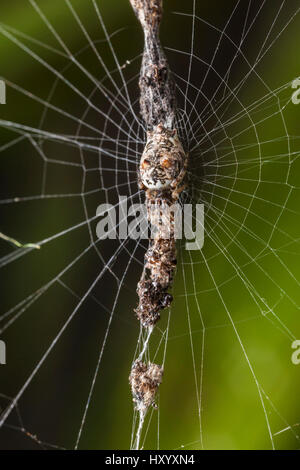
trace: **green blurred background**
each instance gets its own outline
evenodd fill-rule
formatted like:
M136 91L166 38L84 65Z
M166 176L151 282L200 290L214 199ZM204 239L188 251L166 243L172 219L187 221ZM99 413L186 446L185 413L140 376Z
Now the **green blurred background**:
M159 411L153 411L144 447L168 449L268 449L272 447L266 417L270 425L274 446L279 449L298 449L300 367L291 363L293 338L300 339L299 316L299 238L298 195L299 109L289 102L292 93L290 83L299 73L296 49L299 37L299 14L285 27L297 10L297 2L268 1L256 17L262 2L240 2L196 1L194 55L189 82L193 85L187 88L193 17L173 15L174 10L192 15L193 1L164 0L165 12L161 36L179 87L178 98L180 107L184 108L184 94L189 96L190 124L195 123L195 136L205 136L192 154L191 198L206 205L205 244L202 252L188 252L180 248L167 348L164 379L159 396ZM135 287L139 278L145 246L129 242L114 263L82 304L19 401L19 409L25 429L43 441L66 448L74 447L98 358L105 340L101 364L79 446L83 449L128 449L130 444L133 410L127 378L140 332L133 311L137 301ZM114 202L119 194L132 195L137 191L134 171L137 165L105 159L101 152L80 152L78 147L36 139L46 161L27 139L0 149L1 200L19 197L20 201L1 203L1 232L24 242L44 240L95 215L97 206L106 200ZM7 346L7 365L0 368L0 392L9 398L16 395L95 279L104 265L93 247L30 305L23 305L1 320L1 336ZM18 90L18 86L110 135L114 143L98 143L117 155L125 149L117 144L123 137L113 124L91 109L49 70L2 34L0 43L1 75L7 82L7 104L0 107L1 119L66 135L96 135L79 128L76 122L51 110L43 114L46 106ZM85 224L44 244L40 250L31 250L1 268L1 313L5 313L52 280L92 242ZM69 59L29 40L27 35L59 51L63 50L30 3L24 0L7 2L1 8L2 31L10 33L72 83L100 109L133 136L134 131L144 140L143 132L127 109L126 119L133 125L131 131L119 115ZM137 78L143 41L141 31L127 0L103 0L98 4L109 35L117 31L110 39L121 65L132 62L122 69L132 101L139 99ZM217 118L209 106L203 123L197 116L213 95L237 50L225 35L219 44L221 30L236 7L225 33L239 45L246 15L249 25L254 21L242 49L252 65L261 49L273 45L256 68L264 83L253 72L227 108L221 107L219 118L227 130L213 131ZM71 52L90 73L108 87L112 95L116 93L66 3L58 0L37 3ZM91 1L75 0L72 4L108 69L114 70L116 65ZM20 430L20 421L15 410L0 431L0 448L39 449L39 445ZM234 88L249 70L249 65L239 55L228 79L229 87ZM164 312L149 348L153 357L168 321L168 312ZM119 245L110 241L96 244L106 262ZM1 126L1 146L20 136ZM0 240L1 257L5 258L17 249ZM133 158L143 147L130 141L127 153ZM211 103L215 108L224 94L230 93L225 84ZM204 96L195 97L207 70L208 76L202 88ZM83 177L90 195L81 198ZM100 179L102 164L113 169ZM123 94L122 81L116 70L113 75ZM159 364L164 352L161 346L155 359ZM3 396L0 409L4 410L10 401ZM269 93L270 100L250 106ZM106 339L109 317L113 310L114 316ZM214 69L207 69L216 51ZM94 220L89 227L96 242ZM101 183L111 191L97 191ZM58 194L78 194L74 197L57 197ZM117 276L121 279L127 266L128 270L120 286ZM192 149L196 139L184 143Z

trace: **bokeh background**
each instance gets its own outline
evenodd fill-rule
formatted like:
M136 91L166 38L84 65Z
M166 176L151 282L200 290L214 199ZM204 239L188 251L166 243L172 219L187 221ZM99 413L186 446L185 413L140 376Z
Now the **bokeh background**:
M191 155L193 177L191 184L193 199L206 204L207 237L201 254L180 249L167 348L164 379L159 398L159 412L154 410L145 441L145 448L230 449L271 449L271 442L259 393L263 398L275 446L279 449L298 449L300 367L291 363L292 338L300 338L299 315L299 215L298 173L299 108L289 102L292 93L290 82L299 75L296 47L299 40L299 14L285 27L297 10L297 1L281 2L268 0L256 18L262 2L252 1L248 24L254 21L242 51L252 64L262 46L266 48L281 33L256 69L265 85L253 73L238 95L248 113L238 120L231 119L242 110L238 101L234 99L222 119L229 135L240 135L219 145L221 134L212 132ZM99 354L105 340L101 364L79 446L83 449L128 449L130 444L133 410L127 379L140 330L132 312L137 302L135 287L140 275L145 244L138 246L132 259L135 243L129 242L114 263L79 309L19 401L18 408L23 424L15 410L0 431L0 448L5 449L38 449L42 446L25 433L36 435L38 440L67 448L74 447ZM137 190L133 165L106 159L100 154L82 152L76 147L34 137L46 160L25 137L9 147L4 145L25 133L17 134L1 125L0 180L1 201L20 197L20 201L1 203L1 232L23 242L38 242L76 225L95 215L96 207L105 200L116 201L119 194L134 194ZM95 248L90 250L31 305L23 304L11 314L1 317L1 337L7 344L7 365L0 367L1 410L5 409L23 385L100 271L102 263ZM2 33L0 42L1 76L7 81L7 104L0 107L1 119L66 135L87 135L76 122L45 108L44 100L108 133L115 141L104 145L117 155L122 151L115 126L77 97L48 69ZM193 60L189 91L184 80L178 79L180 107L184 107L185 92L193 102L216 49L215 63L202 89L204 96L210 97L226 72L229 58L237 51L227 39L219 44L220 33L208 24L223 30L232 12L237 8L225 33L238 45L249 2L196 1L196 14L208 23L195 20L194 54L204 61ZM1 267L1 311L3 315L49 282L92 242L88 226L84 225L42 245L40 250L19 250L20 256ZM110 38L109 45L91 2L75 0L72 4L109 71L117 68L109 46L114 46L127 83L134 109L138 114L138 74L143 42L141 31L127 0L102 0L98 5ZM66 58L50 49L64 51L28 1L10 1L1 6L0 26L58 71L106 114L120 124L121 116L110 108L103 95L94 92L95 86ZM69 49L83 66L114 93L103 66L95 57L67 4L57 0L36 2ZM177 16L174 11L193 14L193 1L164 0L165 12L161 34L173 72L187 80L192 36L192 16ZM206 103L200 96L189 118L200 138L214 129L214 116L205 124L196 118ZM250 69L244 60L238 58L227 82L233 88ZM152 358L169 318L166 311L150 345ZM109 260L119 244L109 241L97 245L104 260ZM0 239L1 258L18 252L14 246ZM132 158L143 146L130 143L128 153ZM268 92L272 99L252 108L253 104ZM21 92L17 86L41 98L40 102ZM199 430L199 395L201 390L202 426ZM89 196L81 198L83 175ZM133 123L133 130L143 139L142 128ZM113 169L99 177L104 164ZM118 280L127 265L128 270L120 286ZM243 347L252 366L257 385L244 354ZM109 317L113 309L114 314L106 340ZM102 185L112 191L92 192ZM57 194L76 194L80 196L57 198ZM117 71L113 74L121 89L122 83ZM96 242L94 220L89 227ZM155 361L162 360L163 351L160 347ZM27 37L48 45L48 50ZM285 105L283 112L278 114L278 106ZM128 121L134 121L127 109Z

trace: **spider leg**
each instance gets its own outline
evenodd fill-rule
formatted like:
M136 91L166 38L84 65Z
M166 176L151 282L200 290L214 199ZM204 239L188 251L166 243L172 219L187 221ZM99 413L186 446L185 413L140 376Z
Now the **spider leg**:
M172 192L172 196L173 200L177 200L178 199L181 192L185 189L186 189L187 185L182 183L185 177L188 164L188 153L184 162L184 163L183 167L180 172L176 179L172 182L170 186L173 190Z
M140 190L146 190L146 188L143 182L142 181L141 177L138 171L138 186Z
M172 198L174 201L178 200L179 196L181 193L181 192L185 190L187 186L187 184L183 184L181 185L176 187L172 192Z

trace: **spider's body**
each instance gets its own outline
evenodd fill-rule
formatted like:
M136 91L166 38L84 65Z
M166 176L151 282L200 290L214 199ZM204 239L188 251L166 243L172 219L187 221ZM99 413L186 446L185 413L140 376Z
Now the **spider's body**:
M146 146L141 159L139 171L139 181L141 189L146 189L148 193L153 191L158 192L169 190L174 194L174 199L177 200L176 193L183 180L186 172L186 156L177 135L177 131L164 128L162 125L158 125L154 130L148 132L148 137Z
M144 327L153 327L160 317L160 311L170 305L173 297L168 292L173 280L176 263L175 219L172 208L177 201L181 192L185 187L184 183L187 167L187 157L179 140L176 129L167 129L161 124L155 127L153 131L149 131L147 143L141 159L139 171L139 187L146 191L146 200L148 219L154 234L145 256L145 270L138 286L139 305L136 310L137 316Z

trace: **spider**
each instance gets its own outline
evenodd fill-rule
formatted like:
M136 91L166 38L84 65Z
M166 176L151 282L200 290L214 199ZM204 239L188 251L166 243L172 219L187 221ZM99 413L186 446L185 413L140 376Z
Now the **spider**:
M171 287L176 266L176 250L174 216L166 219L167 210L178 200L180 194L185 187L183 183L186 174L187 164L187 157L180 142L175 129L165 129L161 123L153 131L149 131L147 143L141 158L139 173L139 187L146 191L147 216L151 226L155 228L154 237L151 241L145 256L145 269L137 289L139 300L139 305L135 310L142 325L147 328L154 326L160 317L160 311L170 305L173 298L167 291Z
M139 170L139 188L145 190L148 199L155 198L162 192L171 192L171 197L173 202L177 201L180 194L186 187L182 183L186 174L187 164L187 157L179 140L176 129L167 129L160 123L154 130L147 133L147 143L141 158Z

